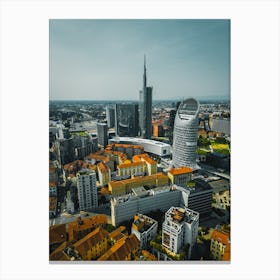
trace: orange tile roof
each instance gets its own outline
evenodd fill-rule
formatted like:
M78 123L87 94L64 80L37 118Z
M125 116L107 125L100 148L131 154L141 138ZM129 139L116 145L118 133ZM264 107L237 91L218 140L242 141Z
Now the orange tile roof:
M109 172L109 167L103 162L101 162L97 164L97 168L99 169L101 173Z
M231 244L229 243L225 248L225 253L224 251L223 259L221 260L226 261L230 261L230 256L231 248Z
M145 250L142 250L141 252L143 256L144 256L146 260L156 261L157 259L154 255L149 252Z
M54 173L56 169L54 168L56 167L49 167L49 171L50 173Z
M210 238L221 243L225 245L229 244L229 235L224 232L218 230L214 230L212 234L212 238Z
M101 261L112 260L112 261L125 260L128 255L139 248L140 243L136 236L133 234L129 235L131 236L126 236L121 239L117 242L103 255L97 260Z
M173 168L170 170L168 172L173 175L178 175L187 173L191 173L192 171L193 170L189 167L180 167L178 168Z
M88 251L97 244L97 243L106 239L109 237L109 233L104 229L102 227L98 227L98 228L88 234L80 240L78 241L73 245L76 250L82 255Z
M118 238L119 236L123 237L123 234L121 234L126 228L123 226L121 226L119 227L109 234L110 238L115 239L120 239Z
M58 243L66 241L66 224L60 224L58 225L54 225L49 227L49 243L51 244Z
M134 155L133 157L133 161L137 162L140 161L142 160L140 159L142 159L150 164L156 164L156 161L155 161L148 156L148 154L137 154L139 155Z
M63 250L67 247L67 243L66 241L64 242L50 254L49 259L49 260L54 261L69 261L70 259L68 255L63 252Z
M137 166L145 166L145 163L143 162L131 162L133 163L121 164L116 167L119 168L125 168Z
M102 187L100 191L102 195L103 194L109 194L110 193L108 189L108 187Z
M49 187L57 187L57 182L53 181L51 182L49 182Z

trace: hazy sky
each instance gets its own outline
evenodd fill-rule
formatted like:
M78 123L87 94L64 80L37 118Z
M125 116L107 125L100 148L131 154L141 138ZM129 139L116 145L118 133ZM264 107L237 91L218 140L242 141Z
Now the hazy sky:
M121 99L138 100L143 81L143 58L145 53L147 58L147 76L148 86L153 86L153 99L180 99L188 97L195 97L199 99L207 97L211 98L216 97L229 98L230 92L230 20L225 20L50 20L50 100L74 99L79 100L116 100Z

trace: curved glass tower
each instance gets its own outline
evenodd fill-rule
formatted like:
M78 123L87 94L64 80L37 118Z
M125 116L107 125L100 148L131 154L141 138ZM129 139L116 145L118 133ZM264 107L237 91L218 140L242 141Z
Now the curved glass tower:
M197 166L196 161L197 136L198 128L198 122L199 102L193 98L190 98L183 101L180 105L177 111L174 124L174 130L173 153L173 164L175 167L184 166L188 166L194 168Z

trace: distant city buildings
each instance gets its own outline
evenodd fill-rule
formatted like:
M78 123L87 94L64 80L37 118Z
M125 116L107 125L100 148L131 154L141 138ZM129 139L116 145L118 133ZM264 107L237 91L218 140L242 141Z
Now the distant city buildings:
M106 147L108 144L108 128L107 124L103 123L97 123L97 130L98 140L98 144L104 147Z
M86 210L96 208L98 207L97 186L96 188L96 174L94 171L90 170L81 170L77 175L77 181L78 195L80 210Z
M184 246L188 245L185 250L187 251L187 257L190 258L192 248L196 242L198 234L199 217L199 213L192 210L188 208L171 207L165 214L165 220L162 226L162 245L170 251L176 254L180 253L184 248Z
M173 163L175 167L187 166L193 169L197 168L196 159L197 138L198 124L198 119L199 105L198 101L192 98L182 101L177 111L174 126L173 154Z
M139 119L140 133L141 137L147 139L151 139L152 133L152 87L147 87L146 66L146 60L144 57L144 65L143 84L143 88L140 92L140 99L139 106L140 104L139 111Z
M229 136L230 136L230 118L214 117L212 120L212 131L213 131L224 134L224 135Z
M139 128L139 121L138 104L129 104L125 103L127 104L116 104L115 107L115 119L116 135L120 136L121 137L126 136L133 137L138 136Z

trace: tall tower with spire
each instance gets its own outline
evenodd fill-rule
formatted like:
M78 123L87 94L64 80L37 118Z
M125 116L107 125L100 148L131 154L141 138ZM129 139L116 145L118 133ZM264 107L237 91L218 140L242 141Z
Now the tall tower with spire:
M146 57L144 54L144 63L143 84L143 88L140 92L139 113L139 119L140 135L141 137L146 139L150 139L152 135L152 87L147 87L146 63Z

